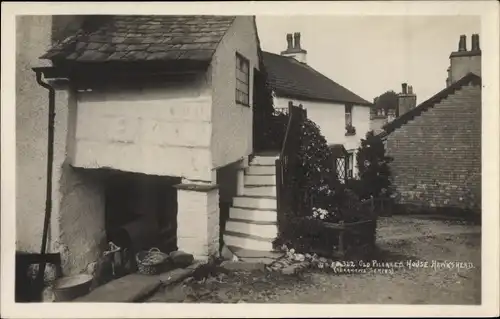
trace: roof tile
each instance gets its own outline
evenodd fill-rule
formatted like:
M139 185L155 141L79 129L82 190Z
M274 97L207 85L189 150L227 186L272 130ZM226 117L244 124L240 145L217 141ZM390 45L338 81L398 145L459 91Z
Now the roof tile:
M48 59L88 61L153 60L170 60L174 59L210 60L217 46L234 21L235 16L159 16L117 15L112 16L93 31L80 30L72 36L55 45L45 54L40 58Z
M372 104L325 76L306 64L299 62L293 58L279 55L267 52L263 52L264 64L268 73L270 85L275 91L277 95L311 100L326 101L341 103L349 103L369 106Z

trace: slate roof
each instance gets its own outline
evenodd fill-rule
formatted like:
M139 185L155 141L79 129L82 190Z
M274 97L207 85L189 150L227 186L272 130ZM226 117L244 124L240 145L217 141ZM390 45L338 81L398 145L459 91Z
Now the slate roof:
M83 29L52 47L40 58L44 59L85 62L132 61L167 61L177 60L210 61L219 43L234 21L235 16L166 16L150 15L146 16L136 15L118 15L112 16L92 31Z
M382 127L383 131L377 136L383 138L421 114L429 109L433 107L462 87L471 83L477 84L481 84L481 77L473 73L469 73L461 79L449 86L444 89L433 96L416 107L405 113L400 116Z
M278 96L282 96L315 101L325 101L341 103L352 103L358 105L371 106L372 104L322 74L306 64L299 62L291 57L287 57L267 52L263 52L264 64L266 68L271 86Z

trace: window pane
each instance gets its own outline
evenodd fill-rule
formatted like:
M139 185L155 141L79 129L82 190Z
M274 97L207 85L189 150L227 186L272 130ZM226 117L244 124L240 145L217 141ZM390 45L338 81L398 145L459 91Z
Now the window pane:
M244 84L242 84L242 86L241 91L247 94L249 93L249 89L248 85Z

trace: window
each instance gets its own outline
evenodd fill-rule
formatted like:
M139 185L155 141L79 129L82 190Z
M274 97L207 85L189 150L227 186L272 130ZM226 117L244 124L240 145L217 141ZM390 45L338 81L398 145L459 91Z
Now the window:
M347 177L349 178L353 178L354 159L354 151L349 151L349 153L347 157L347 163L346 167L347 171Z
M345 123L346 127L348 127L352 126L352 104L345 104Z
M249 106L249 86L250 88L249 81L250 77L249 76L249 61L239 54L237 52L236 57L236 97L235 99L237 103Z
M356 132L355 128L352 124L352 108L353 108L352 104L345 104L345 127L346 131L345 135L348 136L352 136L356 134Z

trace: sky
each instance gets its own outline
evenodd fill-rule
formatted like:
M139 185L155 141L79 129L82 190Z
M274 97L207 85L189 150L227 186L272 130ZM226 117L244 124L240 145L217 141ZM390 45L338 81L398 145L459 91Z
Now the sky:
M480 18L476 16L368 16L257 16L257 26L262 50L278 54L286 48L286 33L301 32L301 47L307 51L307 63L321 73L365 99L372 102L373 98L389 90L401 92L401 83L405 82L412 86L417 96L417 104L424 101L445 88L450 53L458 49L459 36L463 34L467 36L467 50L471 48L470 38L473 33L480 34Z

